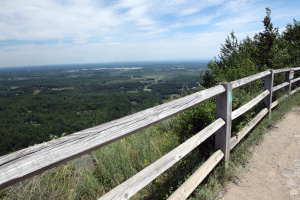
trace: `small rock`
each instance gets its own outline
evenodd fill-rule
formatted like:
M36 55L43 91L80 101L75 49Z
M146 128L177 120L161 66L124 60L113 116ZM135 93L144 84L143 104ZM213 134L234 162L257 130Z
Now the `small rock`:
M295 189L293 189L289 192L291 196L294 196L298 195L298 191Z

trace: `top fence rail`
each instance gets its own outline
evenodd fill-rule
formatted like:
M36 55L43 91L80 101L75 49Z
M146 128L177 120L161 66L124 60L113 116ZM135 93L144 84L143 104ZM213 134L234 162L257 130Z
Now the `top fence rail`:
M248 84L265 77L268 75L272 74L271 73L270 71L266 71L250 76L234 81L230 82L232 83L232 89L237 89Z
M91 128L54 140L30 147L4 156L0 157L0 190L18 182L34 175L42 172L73 159L125 137L161 121L175 115L212 98L224 92L225 88L220 85L190 95L173 101L168 103L157 106L125 117Z
M228 83L223 83L216 86L181 98L116 120L100 125L54 140L40 144L0 157L0 190L40 173L99 148L137 132L152 125L182 112L188 109L204 102L212 98L217 97L217 106L216 111L217 120L201 132L197 134L201 139L198 141L189 140L157 161L158 164L153 163L153 170L147 168L135 175L134 177L140 177L141 173L144 173L142 181L151 181L150 176L146 179L148 170L152 178L161 174L164 170L158 170L157 166L169 167L183 157L180 154L182 147L188 153L187 149L191 150L201 143L205 139L216 131L216 143L221 142L218 146L223 153L218 153L219 158L224 156L227 161L230 150L237 143L230 144L231 139L231 121L244 113L263 99L266 107L263 111L247 128L247 130L240 134L242 137L260 120L268 113L270 114L272 108L279 103L272 103L272 92L284 87L288 94L295 93L298 89L290 92L291 84L300 80L298 77L291 82L291 70L290 68L276 70L269 70ZM243 106L232 112L232 91L265 77L265 91ZM273 87L274 74L285 73L286 73L286 82L277 86ZM123 184L130 185L132 180L130 179ZM233 139L235 142L240 141L241 137L237 139ZM300 66L292 69L294 70L300 70ZM110 193L104 196L111 195L115 197L115 194ZM140 186L134 189L135 193L137 190ZM123 186L117 186L123 190ZM111 191L119 191L116 188ZM214 166L218 163L214 161ZM128 193L124 193L125 197Z

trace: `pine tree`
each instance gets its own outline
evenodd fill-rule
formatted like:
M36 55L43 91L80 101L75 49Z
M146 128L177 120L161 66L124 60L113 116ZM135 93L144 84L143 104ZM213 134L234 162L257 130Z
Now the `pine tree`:
M273 56L274 57L272 49L274 45L277 38L279 37L278 28L273 28L273 23L271 23L271 19L270 14L271 16L271 10L267 7L266 10L267 15L262 22L263 22L265 29L264 31L259 33L254 36L254 45L256 46L256 50L252 56L255 58L256 63L259 67L259 71L263 71L265 69L273 69L272 60Z

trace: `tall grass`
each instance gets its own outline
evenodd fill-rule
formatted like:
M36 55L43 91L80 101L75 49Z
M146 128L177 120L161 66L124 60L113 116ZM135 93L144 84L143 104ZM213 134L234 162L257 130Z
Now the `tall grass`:
M174 117L97 150L85 156L66 163L34 177L21 182L0 192L0 199L96 199L100 197L140 171L176 147L185 140L209 124L214 118L214 99ZM225 170L222 161L197 188L190 197L190 199L215 199L231 180L233 182L236 176L239 171L237 167L241 165L248 159L252 152L249 147L254 147L261 139L264 133L283 115L290 110L291 106L300 104L299 98L300 93L283 100L272 112L272 117L263 119L231 152L229 167ZM214 151L214 136L212 136L169 169L131 198L134 199L167 199L185 180L189 178ZM244 115L240 122L235 122L239 127L233 128L233 134L239 131L245 124L241 124L242 121L249 120L262 108L263 104L259 104ZM241 97L248 101L255 96L254 94L246 97L240 94ZM275 93L275 100L279 94ZM200 120L203 124L197 124Z
M158 124L146 129L94 151L88 155L85 155L85 159L79 158L65 164L59 166L41 174L28 179L6 189L1 191L0 196L1 199L96 199L137 173L179 145L179 140L177 135L172 132L173 126L176 122L178 117L174 117ZM149 196L152 190L150 185L133 197L139 199ZM93 161L92 164L88 162L90 157Z
M73 199L75 196L75 191L74 189L79 179L79 173L75 171L74 165L61 165L57 167L49 170L39 175L32 178L27 179L5 190L2 190L1 199L54 199L52 200L59 199Z
M97 150L92 153L93 158L95 161L96 170L94 171L94 175L103 186L101 189L102 194L112 189L149 165L179 145L177 136L168 130L172 130L171 129L173 119L161 123L156 126L146 129L129 137L120 140L103 148ZM136 195L135 198L141 198L150 194L147 188Z

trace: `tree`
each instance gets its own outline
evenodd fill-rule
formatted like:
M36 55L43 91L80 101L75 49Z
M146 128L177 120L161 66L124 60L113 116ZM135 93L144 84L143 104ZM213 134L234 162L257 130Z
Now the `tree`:
M290 59L289 61L291 65L290 67L296 67L300 65L300 26L300 22L293 19L294 23L292 26L292 24L288 24L286 27L286 31L283 32L283 39L286 41L287 45L287 50L290 56L289 59Z
M277 38L279 37L278 28L273 28L273 24L271 23L271 19L270 14L271 16L271 10L267 7L266 10L267 15L262 22L263 22L265 29L264 31L259 33L260 34L255 34L254 39L254 45L256 46L256 50L252 56L255 58L256 63L259 67L259 71L262 71L266 69L273 69L272 60L274 56L272 49L274 45Z
M216 83L225 81L230 82L253 74L257 72L258 70L249 52L254 48L253 41L249 38L239 43L235 35L233 30L226 40L224 45L221 45L221 51L219 57L219 59L215 59L209 62L208 65L209 70L200 74L200 77L203 81L202 85L205 87L210 87L215 85Z

